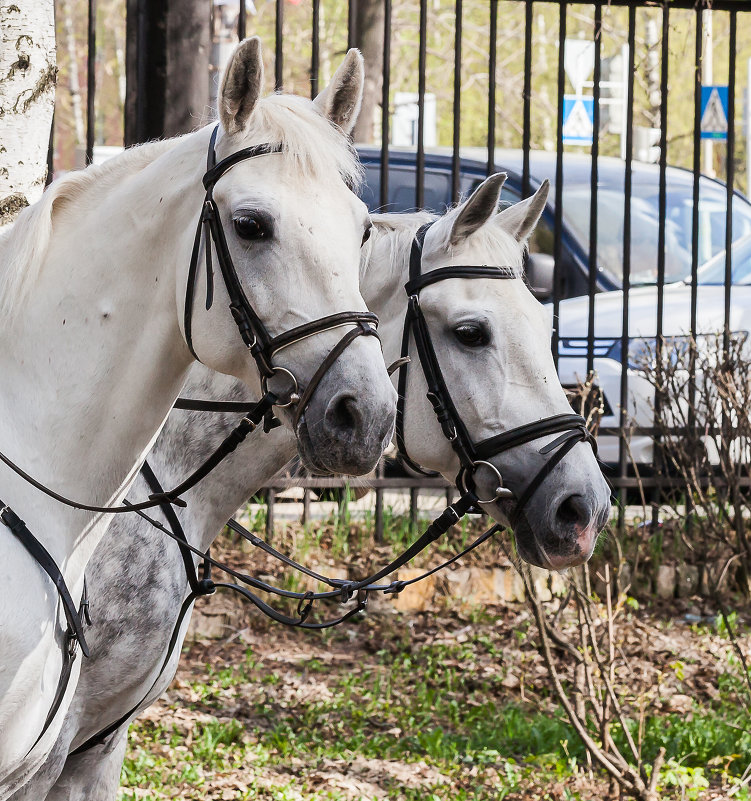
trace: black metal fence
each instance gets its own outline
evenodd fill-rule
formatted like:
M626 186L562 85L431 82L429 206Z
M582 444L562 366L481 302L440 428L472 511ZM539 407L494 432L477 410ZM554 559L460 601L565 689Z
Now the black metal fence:
M618 376L605 388L606 418L599 435L618 438L610 460L610 476L624 506L629 489L647 487L655 504L670 481L657 454L639 477L632 470L628 437L654 434L650 421L633 419L630 400L637 377L627 358L634 341L632 299L634 285L645 282L642 258L645 216L656 229L650 338L659 348L679 332L665 329L666 288L674 279L675 220L682 215L686 335L701 334L702 265L708 255L703 226L723 230L713 238L725 253L722 269L722 312L716 326L729 338L737 304L751 304L751 297L734 287L734 241L751 230L751 207L735 188L743 160L740 109L746 62L751 66L751 3L732 0L616 0L572 3L565 0L479 0L436 3L428 0L303 0L291 4L288 0L238 0L235 32L239 38L259 32L268 48L272 41L275 88L307 86L313 97L324 82L327 55L346 46L362 46L368 68L379 73L373 131L364 154L375 207L393 208L393 181L407 168L413 172L413 207L426 206L426 188L442 169L447 175L446 203L457 201L477 177L504 168L515 175L517 197L527 197L547 175L552 179L551 207L546 211L550 235L546 248L552 259L552 287L546 298L556 322L552 342L553 355L563 374L570 359L580 366L578 378L610 360L610 368L620 360ZM702 83L727 86L714 100L727 119L726 143L702 155L702 119L708 105ZM393 149L397 94L413 81L414 138L408 151ZM90 162L94 149L95 0L89 0L89 55L86 151ZM410 487L414 506L419 488L445 486L439 479L384 478L382 468L375 480L377 526L383 518L383 490L390 487ZM619 332L602 337L597 310L601 291L622 289ZM589 144L567 144L582 134L581 126L571 134L568 117L580 101L589 118ZM586 323L571 335L564 326L571 295L582 295ZM282 478L269 494L292 484L305 487L305 509L312 489L344 485L336 480ZM572 225L568 192L570 174L586 203L583 219ZM129 85L130 113L144 115L148 98L145 85ZM679 208L673 195L673 151L683 167ZM706 198L702 172L718 167L721 183L706 184L710 222L701 210ZM572 97L573 50L586 59ZM332 44L332 17L347 27ZM612 133L614 116L620 115L620 140L616 149ZM135 39L131 59L148 43L145 33ZM409 57L417 63L406 78L401 63ZM435 125L427 111L434 102L441 113ZM657 164L645 172L637 160L644 156ZM722 114L715 107L715 134L721 134ZM620 234L604 243L604 234L615 224ZM724 77L709 82L709 63ZM619 55L620 80L613 80L613 69ZM652 182L647 207L642 184ZM437 128L438 149L425 143L436 138L430 126ZM745 136L751 135L747 100ZM617 193L609 182L619 172ZM607 267L608 258L618 262L617 271ZM511 157L503 144L521 151ZM663 413L658 398L652 414ZM470 157L462 148L475 145Z

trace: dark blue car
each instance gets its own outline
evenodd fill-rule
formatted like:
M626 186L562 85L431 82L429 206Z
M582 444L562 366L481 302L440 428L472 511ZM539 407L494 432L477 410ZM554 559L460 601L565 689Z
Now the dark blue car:
M588 292L591 158L585 154L565 153L563 166L562 297L575 297ZM623 230L625 163L618 158L602 157L598 159L597 291L621 289L623 270ZM650 285L657 280L659 166L634 161L632 166L631 233L631 285ZM693 196L693 174L687 170L668 166L666 173L665 282L679 281L690 275ZM380 208L380 148L357 146L367 176L361 195L371 211L405 211L415 209L415 150L391 148L389 158L389 194L387 207ZM552 183L548 205L530 241L529 279L539 298L548 299L552 290L556 153L541 151L530 152L530 185L534 191L546 177ZM725 249L726 187L721 181L700 177L699 222L699 266ZM426 154L424 208L441 212L452 203L451 152L435 150ZM509 173L501 200L512 204L521 198L522 150L497 150L495 170ZM462 149L459 186L464 197L486 177L486 158L482 150ZM751 233L751 203L736 191L733 202L733 241Z

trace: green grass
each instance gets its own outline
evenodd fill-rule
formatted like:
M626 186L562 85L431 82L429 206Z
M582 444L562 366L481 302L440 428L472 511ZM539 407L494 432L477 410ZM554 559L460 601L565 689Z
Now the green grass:
M518 651L512 666L506 663L503 640L487 610L479 614L465 642L417 644L401 620L375 632L377 652L344 669L326 660L326 643L349 642L347 632L330 632L320 639L318 656L293 663L258 662L251 650L237 657L235 666L207 667L204 678L190 685L195 713L225 715L228 708L243 708L240 719L202 719L191 727L189 749L184 746L187 734L148 723L136 724L136 746L131 748L124 767L122 800L134 798L127 789L137 787L156 795L138 795L138 799L167 797L200 798L206 779L241 770L249 789L235 797L279 801L296 798L303 789L305 800L344 798L340 791L305 785L306 768L364 758L410 764L422 761L442 775L443 783L422 782L418 791L384 779L389 799L448 801L524 798L530 780L537 786L551 786L587 771L586 754L577 735L542 681L528 688L526 704L502 685L508 669L525 672ZM709 782L736 783L751 760L751 741L746 712L739 701L746 689L741 665L731 652L718 683L718 696L686 714L658 712L646 717L643 727L643 758L651 762L661 746L666 749L666 762L658 785L664 798L699 799ZM324 682L327 692L289 701L282 690L293 680ZM509 636L526 646L529 622L521 621ZM262 769L282 778L272 786L259 784L255 774ZM555 798L585 801L566 785ZM611 734L625 752L624 734L614 723ZM681 683L685 662L673 661L670 666ZM740 786L733 799L751 801L750 793ZM366 641L367 625L351 632ZM528 648L522 659L532 660L535 652ZM629 722L635 737L638 724ZM719 625L712 635L725 633Z

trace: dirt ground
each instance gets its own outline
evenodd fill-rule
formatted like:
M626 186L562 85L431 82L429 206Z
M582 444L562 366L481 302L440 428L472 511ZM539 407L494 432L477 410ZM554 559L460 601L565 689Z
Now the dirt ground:
M470 607L447 600L425 613L400 613L384 607L362 620L322 634L293 630L270 623L251 609L228 638L189 642L176 679L168 693L134 725L121 798L292 799L478 799L603 801L620 797L603 772L591 766L551 690L530 614L523 603L491 608ZM700 599L686 599L644 609L635 604L619 621L619 688L632 715L638 717L645 758L661 744L668 747L668 762L660 789L661 798L748 799L749 734L737 715L745 702L743 682L727 679L737 665L732 645ZM749 637L740 637L741 648L749 652Z

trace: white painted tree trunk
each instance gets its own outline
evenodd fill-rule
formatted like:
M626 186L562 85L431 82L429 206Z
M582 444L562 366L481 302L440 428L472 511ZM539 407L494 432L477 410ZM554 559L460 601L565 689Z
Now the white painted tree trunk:
M0 0L0 226L10 222L21 208L38 200L44 188L47 169L47 157L54 104L54 91L57 72L55 50L54 0Z

